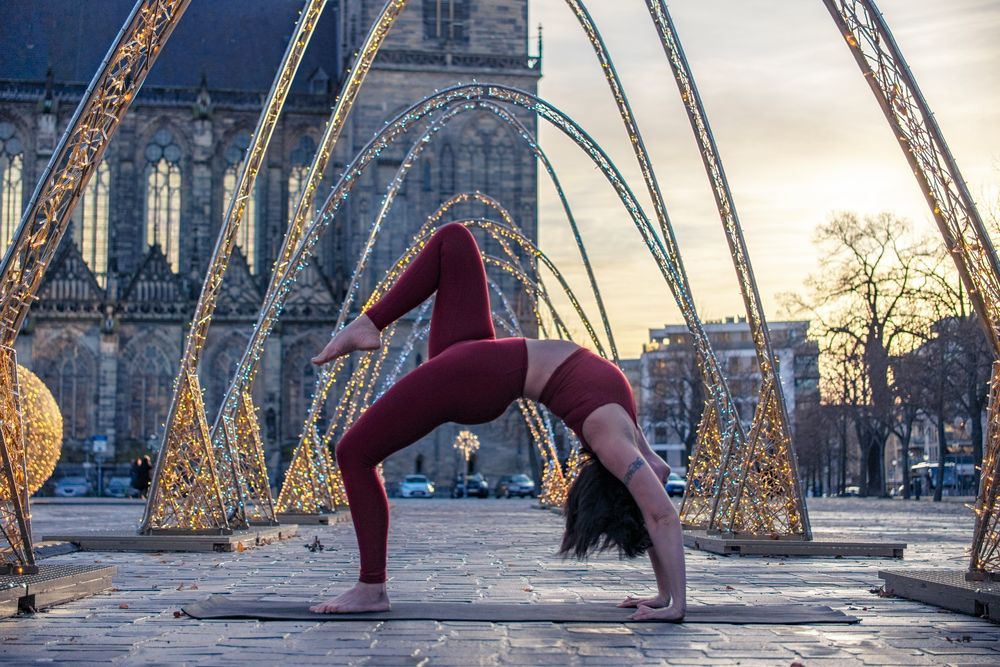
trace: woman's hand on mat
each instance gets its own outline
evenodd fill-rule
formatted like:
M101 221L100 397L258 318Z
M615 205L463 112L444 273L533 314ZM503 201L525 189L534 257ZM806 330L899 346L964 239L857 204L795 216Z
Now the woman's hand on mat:
M685 609L672 605L660 608L655 608L640 604L636 612L629 617L632 620L642 621L655 620L670 622L679 622L684 619Z
M624 608L636 608L641 605L653 608L659 608L667 605L667 597L660 595L644 598L634 596L628 596L621 602L617 604L617 607Z

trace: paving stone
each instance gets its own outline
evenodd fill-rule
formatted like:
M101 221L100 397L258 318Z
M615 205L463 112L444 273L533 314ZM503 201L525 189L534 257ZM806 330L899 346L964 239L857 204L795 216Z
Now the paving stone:
M70 553L53 557L53 562L117 564L116 590L57 607L46 613L0 620L0 660L4 665L50 663L152 665L278 665L299 662L356 665L695 665L787 665L796 660L806 665L1000 665L1000 626L904 600L878 597L868 591L880 585L879 567L963 567L972 529L971 513L960 505L860 499L810 499L810 515L817 533L854 533L909 542L906 560L724 557L688 550L689 604L823 603L863 618L859 625L779 626L419 622L304 622L204 621L173 617L181 606L212 594L273 594L315 601L337 593L354 582L359 564L351 524L309 527L299 538L257 549L227 554ZM628 594L652 593L654 584L647 560L625 561L604 554L581 564L554 556L562 528L560 516L531 509L529 501L396 501L390 543L390 593L396 601L425 599L615 603ZM142 507L110 506L91 516L92 507L48 504L33 507L35 532L55 532L86 524L97 529L118 529L136 524ZM316 535L328 549L313 555L302 547Z

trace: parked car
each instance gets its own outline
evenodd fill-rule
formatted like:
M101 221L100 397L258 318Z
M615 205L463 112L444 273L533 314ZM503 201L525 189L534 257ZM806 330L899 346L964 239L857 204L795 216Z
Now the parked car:
M89 495L93 489L91 484L85 477L72 476L74 477L63 477L55 484L54 495L60 497L76 497Z
M515 475L507 475L500 478L494 490L495 497L532 497L536 496L535 483L525 474L519 474Z
M399 496L403 498L422 497L429 498L434 496L435 490L434 486L426 476L415 474L405 476L403 480L399 485Z
M846 486L841 496L846 497L856 497L860 496L860 486Z
M487 480L479 473L475 473L467 476L467 490L462 484L466 481L461 474L456 475L453 481L451 497L454 498L469 496L477 496L481 498L489 498L489 490Z
M683 496L686 490L686 480L676 473L671 472L668 476L665 486L667 492L670 497L677 495Z
M131 486L131 479L127 476L115 476L110 478L105 486L104 495L119 498L125 498L138 497L139 493L138 489Z

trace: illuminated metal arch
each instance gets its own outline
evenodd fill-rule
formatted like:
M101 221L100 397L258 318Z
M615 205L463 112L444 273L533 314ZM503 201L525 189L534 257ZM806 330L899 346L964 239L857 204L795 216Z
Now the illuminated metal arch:
M690 480L680 512L684 524L717 530L766 535L791 533L812 536L798 481L788 419L764 318L748 256L731 201L719 199L720 190L728 194L728 187L718 188L722 167L710 135L694 131L705 158L711 152L712 164L706 161L746 307L762 374L758 407L749 439L744 431L718 365L701 357L702 373L710 390L714 383L727 388L706 409L698 430L698 445L689 472ZM686 287L690 293L679 250L655 173L623 86L597 26L581 0L566 0L592 45L628 135L669 252ZM691 75L681 53L682 73L675 58L669 58L689 114L696 109L699 122L708 127ZM779 488L758 489L757 479L747 485L749 471L762 467L767 468L767 477L780 480ZM660 22L655 11L652 15L665 49L670 38L680 50L668 18ZM774 503L776 491L787 498L786 502ZM646 1L653 13L653 0ZM662 1L662 15L667 16Z
M464 102L448 108L432 122L430 126L416 142L402 162L384 198L378 214L370 229L363 251L348 283L348 298L338 314L334 330L343 326L356 293L357 280L366 265L368 256L389 210L408 172L434 135L459 114L480 109L485 109L511 124L525 142L542 162L553 183L562 204L587 273L609 342L613 357L617 361L617 348L599 288L576 222L564 192L547 156L537 143L534 137L517 118L496 105L483 102ZM264 343L274 322L260 318L239 366L235 374L212 430L213 439L219 437L220 423L224 411L231 414L236 408L238 395L255 375ZM272 285L267 294L274 294L272 275Z
M41 176L0 265L0 415L0 485L8 490L0 503L0 531L8 546L0 548L0 572L25 574L37 572L32 548L25 462L26 455L16 370L17 366L14 343L47 269L68 226L70 216L138 91L191 0L138 0L112 44L83 96Z
M415 104L380 131L369 143L367 148L357 156L324 204L321 214L313 221L291 259L288 271L280 279L280 284L271 303L267 304L261 317L272 317L310 253L322 228L329 223L332 213L349 191L352 182L363 167L385 149L393 139L424 116L453 103L465 101L486 100L515 105L537 113L561 130L586 152L612 186L635 224L689 324L695 343L705 360L705 366L716 371L709 378L718 378L718 382L707 387L714 403L719 406L718 413L724 423L732 423L736 415L730 411L731 401L719 365L682 279L626 182L605 152L570 118L539 98L523 91L499 84L469 84L445 89Z
M872 0L823 0L843 36L892 129L917 180L985 330L994 353L981 481L975 510L976 518L967 580L1000 579L1000 357L1000 261L970 192L938 124L884 18Z
M200 356L241 219L252 190L252 186L295 73L326 0L307 0L289 43L255 131L254 141L241 170L240 180L218 238L186 341L159 457L140 530L145 535L157 530L216 531L248 527L250 519L275 523L269 489L256 490L247 484L247 479L262 478L263 452L251 399L243 396L235 419L222 421L232 437L214 440L209 433L197 373ZM369 30L364 45L347 72L324 135L323 144L315 158L296 212L296 219L305 215L317 182L336 143L365 78L389 29L406 4L406 0L388 0ZM239 428L250 429L252 437L239 440L234 435ZM247 507L259 512L257 516L247 517ZM244 445L246 450L239 450L231 445Z
M743 443L744 435L720 366L697 314L683 280L624 179L603 150L575 122L560 111L534 95L501 84L472 84L445 89L411 106L407 111L386 125L369 143L365 150L355 158L325 203L321 213L304 233L303 240L293 256L289 270L283 277L272 301L261 315L263 319L273 319L294 278L301 269L322 228L327 224L342 199L346 197L360 170L390 144L393 139L426 115L455 103L483 100L515 105L536 113L557 127L585 151L612 186L628 212L659 268L685 318L702 362L701 366L710 400L700 428L701 446L714 446L720 458L728 452L741 450L739 446L730 447L729 443L735 438ZM715 467L706 471L705 480L715 485L724 483ZM711 510L717 491L713 489L704 499L707 510Z
M233 428L229 434L222 427L235 421L242 406L247 403L243 390L253 378L262 349L262 343L279 317L284 298L290 287L289 279L302 269L310 247L316 242L318 231L329 222L364 170L381 151L424 117L440 109L445 109L444 116L475 108L484 101L452 93L468 87L458 86L416 103L400 113L395 120L380 131L346 169L340 181L326 201L321 216L303 232L303 241L293 254L281 261L290 268L286 274L273 273L266 300L237 373L237 378L231 383L211 435L216 451L228 447L221 440L230 440L229 450L240 444ZM649 230L649 238L656 240L656 236L630 191L611 161L595 143L567 117L556 111L558 117L565 118L592 149L588 152L613 185L620 184L616 189L628 209L630 202L637 212L632 218ZM578 230L560 185L555 183L571 224L576 242L584 259L606 331L610 332L610 325ZM428 131L423 140L417 143L411 153L418 154L433 132ZM519 130L519 134L533 147L538 146L529 132ZM366 247L366 253L374 241L378 229L372 228ZM340 327L346 318L347 308L342 308L337 321ZM546 170L554 177L554 171L545 156ZM404 161L408 169L412 162L411 158ZM450 109L454 103L460 109ZM608 340L613 346L613 334ZM356 284L356 277L348 285ZM628 196L622 196L622 187Z
M720 492L714 499L709 527L727 530L742 530L759 535L762 527L770 534L787 532L800 533L808 540L812 537L807 507L800 487L796 459L782 383L778 374L778 359L773 349L763 306L734 200L713 133L690 67L664 0L646 0L646 4L666 55L692 128L713 193L737 276L761 377L761 381L753 423L746 445L734 454L717 474L736 480L738 484L718 485ZM695 452L694 468L714 467L709 461L698 460L705 452ZM779 506L765 500L779 494L784 495L787 501ZM686 493L682 514L687 520L691 496ZM759 517L765 505L772 514L767 520Z

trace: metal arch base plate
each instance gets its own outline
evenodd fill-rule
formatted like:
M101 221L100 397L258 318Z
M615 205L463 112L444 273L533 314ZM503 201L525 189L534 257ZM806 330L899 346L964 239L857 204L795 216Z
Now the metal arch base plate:
M129 531L98 531L74 534L46 535L43 539L71 542L77 545L81 551L174 552L233 552L266 545L295 537L298 532L298 525L283 524L279 526L269 527L255 527L248 530L236 530L229 534L166 534L161 532L145 535Z
M52 564L39 564L39 573L19 576L0 576L0 617L11 616L19 612L31 612L93 595L112 587L112 578L117 572L117 566L107 566Z
M895 596L990 620L1000 624L1000 582L976 582L966 581L966 571L942 569L929 569L927 570L891 570L878 572L878 577L885 581L884 589Z
M684 529L684 546L721 555L761 556L783 557L790 556L841 557L862 558L866 557L879 558L902 558L907 543L851 539L851 535L839 536L823 536L809 540L793 537L785 537L774 539L715 534L710 534L704 530Z
M277 517L282 526L287 522L300 525L335 525L351 521L351 515L349 510L342 510L334 512L324 512L307 514L303 513L279 513Z

